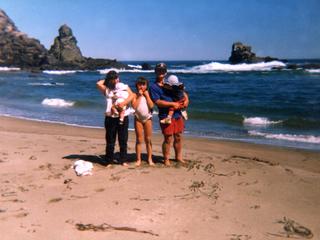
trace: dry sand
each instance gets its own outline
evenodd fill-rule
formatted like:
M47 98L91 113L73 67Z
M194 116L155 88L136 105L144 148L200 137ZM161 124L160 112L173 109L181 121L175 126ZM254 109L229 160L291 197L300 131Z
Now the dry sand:
M172 167L164 167L161 161L161 136L153 136L155 167L149 167L144 161L143 166L136 168L132 162L129 167L117 165L107 168L97 163L104 152L104 130L74 127L56 124L43 123L4 117L0 117L0 179L1 183L0 196L0 223L1 239L140 239L193 239L241 240L256 239L303 239L312 236L307 229L313 232L313 239L320 239L320 152L315 152L225 141L217 141L193 138L185 138L184 143L184 156L188 163L185 167L173 162ZM78 159L94 162L93 176L77 177L71 166ZM130 160L134 161L134 134L130 132L129 149Z

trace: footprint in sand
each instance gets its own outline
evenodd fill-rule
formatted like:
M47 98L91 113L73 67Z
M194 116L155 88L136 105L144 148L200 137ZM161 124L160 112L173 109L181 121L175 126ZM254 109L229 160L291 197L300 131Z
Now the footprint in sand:
M102 192L106 189L102 188L99 188L94 190L97 192Z
M18 218L26 217L30 214L28 212L24 212L22 213L16 214L15 217Z
M37 160L37 157L33 155L29 157L29 160Z
M48 203L54 203L59 202L63 200L63 198L57 197L59 198L54 198L49 200Z

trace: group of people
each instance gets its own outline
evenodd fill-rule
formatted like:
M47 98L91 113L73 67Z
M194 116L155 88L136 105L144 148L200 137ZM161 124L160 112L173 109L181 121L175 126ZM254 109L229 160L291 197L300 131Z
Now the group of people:
M136 143L135 147L136 153L136 165L140 166L142 161L141 156L143 141L146 145L148 165L154 165L152 157L152 111L156 105L158 109L159 122L163 136L162 150L164 159L164 165L170 166L170 148L172 141L175 153L175 159L184 164L182 153L182 134L184 130L184 120L188 118L185 110L188 106L189 102L189 98L184 89L184 85L179 80L177 76L173 75L167 76L167 67L165 63L158 63L155 68L156 81L151 84L145 77L140 77L136 80L134 93L127 84L122 83L117 72L112 70L107 73L105 79L97 81L97 87L105 97L106 101L105 121L104 124L105 128L106 150L105 157L102 162L103 165L108 165L114 163L114 154L116 139L117 136L120 150L119 164L127 166L127 153L128 131L129 120L128 115L134 112L134 122L136 137Z

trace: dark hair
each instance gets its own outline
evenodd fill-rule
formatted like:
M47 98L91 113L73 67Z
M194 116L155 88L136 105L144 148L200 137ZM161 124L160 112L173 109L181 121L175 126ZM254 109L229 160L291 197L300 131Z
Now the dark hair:
M119 75L116 71L113 70L109 71L106 75L104 85L111 89L113 89L115 86L109 82L112 80L114 80L118 78L119 76Z
M155 73L158 74L163 74L167 73L167 67L165 63L158 63L155 67Z
M143 77L138 77L138 80L137 78L135 85L137 89L138 84L139 85L140 84L144 85L144 83L147 87L147 90L149 86L149 82L148 79L147 79Z

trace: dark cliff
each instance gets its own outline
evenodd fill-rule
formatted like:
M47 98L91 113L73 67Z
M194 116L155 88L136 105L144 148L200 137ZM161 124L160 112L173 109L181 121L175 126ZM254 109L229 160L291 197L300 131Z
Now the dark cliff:
M41 44L39 40L29 37L24 33L18 30L14 23L7 15L4 11L0 9L0 66L17 67L24 69L38 70L49 69L59 69L63 70L70 69L94 70L104 68L130 68L125 64L123 64L114 59L97 59L83 56L80 49L77 45L77 41L72 32L72 29L66 25L62 25L59 29L59 35L54 40L54 42L49 51Z
M47 51L45 47L36 39L28 37L25 33L20 32L13 22L6 14L3 10L0 9L0 66L12 66L24 68L33 67L39 67L47 63Z

